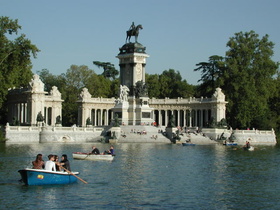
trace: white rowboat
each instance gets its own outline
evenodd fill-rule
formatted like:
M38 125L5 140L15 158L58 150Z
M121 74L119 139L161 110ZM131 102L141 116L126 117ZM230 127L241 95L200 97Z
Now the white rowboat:
M74 159L85 160L107 160L111 161L113 160L115 155L111 155L109 154L101 155L103 154L97 155L92 154L77 152L73 152L75 153L72 153Z

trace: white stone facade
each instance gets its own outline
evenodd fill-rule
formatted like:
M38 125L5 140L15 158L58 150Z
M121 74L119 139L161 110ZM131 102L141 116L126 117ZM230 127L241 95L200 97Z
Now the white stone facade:
M29 85L27 89L22 88L18 89L10 89L8 96L8 123L12 125L16 124L25 125L37 125L37 115L41 112L45 120L40 124L51 125L55 125L57 116L62 117L62 103L61 94L55 86L53 87L49 94L44 91L44 85L39 76L35 74Z
M76 102L79 104L78 113L78 125L83 127L86 126L87 120L88 119L90 119L91 125L96 126L104 126L109 125L110 121L113 117L111 109L115 106L115 103L116 99L114 98L104 98L100 97L96 98L92 98L90 93L89 93L87 88L83 88L78 101Z
M227 102L225 100L225 96L222 92L220 88L217 88L212 98L193 98L195 97L186 98L168 99L170 98L161 99L157 99L153 98L149 100L149 105L155 110L153 111L154 121L158 124L163 126L167 126L170 116L173 115L175 120L175 125L182 127L200 127L198 128L208 127L211 120L215 122L219 122L223 119L225 119L226 107ZM217 94L219 97L218 99L216 96Z

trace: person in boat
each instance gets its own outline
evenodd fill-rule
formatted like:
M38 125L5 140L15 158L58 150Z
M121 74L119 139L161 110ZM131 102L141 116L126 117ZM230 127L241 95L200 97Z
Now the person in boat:
M68 159L66 154L63 154L61 158L60 165L64 167L66 169L70 171L71 171L70 164L69 160Z
M60 171L59 163L59 159L58 155L54 155L54 160L56 168L56 171Z
M32 162L33 167L31 168L36 169L44 169L45 164L43 158L42 154L37 154L36 159L37 160L33 161Z
M45 166L45 170L54 171L56 171L56 166L54 160L55 156L54 158L54 155L50 154L48 157L49 159L50 160L46 161Z
M99 149L94 146L92 148L92 152L89 154L99 155L100 153Z
M246 141L245 145L242 147L245 149L249 149L251 146L249 141Z
M104 153L102 154L106 155L107 154L114 155L114 147L111 145L109 150L104 151Z

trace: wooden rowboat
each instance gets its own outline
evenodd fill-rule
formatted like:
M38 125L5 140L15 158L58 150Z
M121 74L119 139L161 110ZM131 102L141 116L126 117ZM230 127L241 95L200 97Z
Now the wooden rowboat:
M114 159L115 155L108 154L102 155L103 154L97 155L92 154L77 152L73 152L75 153L72 153L74 159L85 160L107 160L112 161Z
M28 168L17 171L20 173L23 182L27 185L41 185L60 184L68 184L72 183L77 182L77 180L76 176L74 176L80 173L78 172L70 172L75 175L68 174L70 173L62 171L50 171L42 169L32 169Z

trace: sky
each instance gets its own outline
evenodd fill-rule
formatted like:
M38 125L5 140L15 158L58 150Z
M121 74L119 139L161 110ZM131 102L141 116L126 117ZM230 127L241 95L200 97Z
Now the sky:
M138 42L145 46L148 55L146 69L147 74L160 74L165 70L173 69L180 72L181 76L190 84L196 85L201 76L201 72L194 72L197 63L208 61L209 57L213 55L225 56L227 49L226 45L230 37L234 37L235 33L255 31L261 38L268 33L269 40L275 44L273 60L277 63L280 59L280 0L274 0L154 0L79 0L50 0L46 1L34 0L0 0L0 16L7 16L13 20L17 19L22 28L18 33L25 34L28 39L40 49L36 59L32 59L33 74L47 68L51 74L58 75L67 72L71 65L85 65L94 70L98 75L104 71L93 65L93 61L110 62L119 70L119 61L117 57L120 48L125 44L126 32L133 21L136 25L141 24L144 28L140 31ZM130 39L134 43L134 36Z

